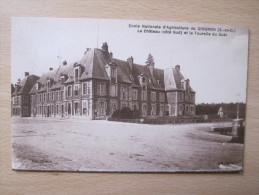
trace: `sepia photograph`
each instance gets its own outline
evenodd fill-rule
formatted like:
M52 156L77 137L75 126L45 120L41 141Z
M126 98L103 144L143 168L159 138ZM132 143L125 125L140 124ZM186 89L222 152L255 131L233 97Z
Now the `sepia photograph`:
M129 172L166 173L191 172L242 173L243 169L245 126L246 128L246 103L247 81L248 46L249 31L248 27L226 25L159 21L69 18L44 18L14 17L12 21L11 54L11 100L12 170L41 171L104 172Z

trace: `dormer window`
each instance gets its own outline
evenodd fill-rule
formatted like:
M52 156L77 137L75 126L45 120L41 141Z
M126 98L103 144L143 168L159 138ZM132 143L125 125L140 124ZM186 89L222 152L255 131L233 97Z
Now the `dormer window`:
M108 76L109 77L111 82L113 83L117 83L117 73L118 75L117 70L117 63L116 65L113 61L112 63L107 64L105 67L106 72Z
M143 74L142 74L138 76L139 81L141 86L144 88L147 84L147 79L145 75Z
M47 78L47 82L46 85L47 89L50 89L52 85L52 79L51 78Z
M74 66L74 81L77 82L79 81L79 78L81 74L81 65L77 63L75 63Z
M116 78L117 77L117 73L116 68L111 68L111 76L112 78Z
M67 78L67 75L62 73L61 74L61 84L64 84Z

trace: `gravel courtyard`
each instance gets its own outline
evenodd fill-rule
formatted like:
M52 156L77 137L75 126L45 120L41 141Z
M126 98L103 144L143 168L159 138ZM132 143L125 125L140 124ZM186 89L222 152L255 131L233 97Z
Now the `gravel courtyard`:
M13 169L18 170L40 170L79 171L105 171L128 172L132 171L139 172L149 171L151 172L212 171L235 171L242 170L243 148L243 144L233 143L228 143L231 137L229 136L217 134L211 131L212 124L207 123L201 124L154 125L125 123L106 121L93 121L81 119L19 118L12 118L12 125L13 163Z

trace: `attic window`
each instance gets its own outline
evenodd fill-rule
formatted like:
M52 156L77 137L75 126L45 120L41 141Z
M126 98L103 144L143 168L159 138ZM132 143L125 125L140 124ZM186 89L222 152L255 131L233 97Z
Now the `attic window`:
M157 80L158 85L160 85L160 80Z
M64 84L65 80L65 76L62 76L61 79L61 84Z

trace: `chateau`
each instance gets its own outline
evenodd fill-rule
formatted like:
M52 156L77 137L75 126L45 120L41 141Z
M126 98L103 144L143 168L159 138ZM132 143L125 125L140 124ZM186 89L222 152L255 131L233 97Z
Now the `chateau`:
M22 81L18 81L13 90L12 97L12 115L24 117L63 117L80 116L92 119L104 119L109 116L116 110L127 107L133 110L139 110L141 117L170 116L195 116L195 91L191 88L189 79L185 79L181 73L179 64L169 69L164 70L155 68L155 64L152 60L145 65L139 65L135 63L133 57L129 57L126 61L113 58L113 54L109 52L107 43L104 43L101 49L87 49L80 61L70 64L65 61L56 69L51 69L39 77L26 72L25 77Z

